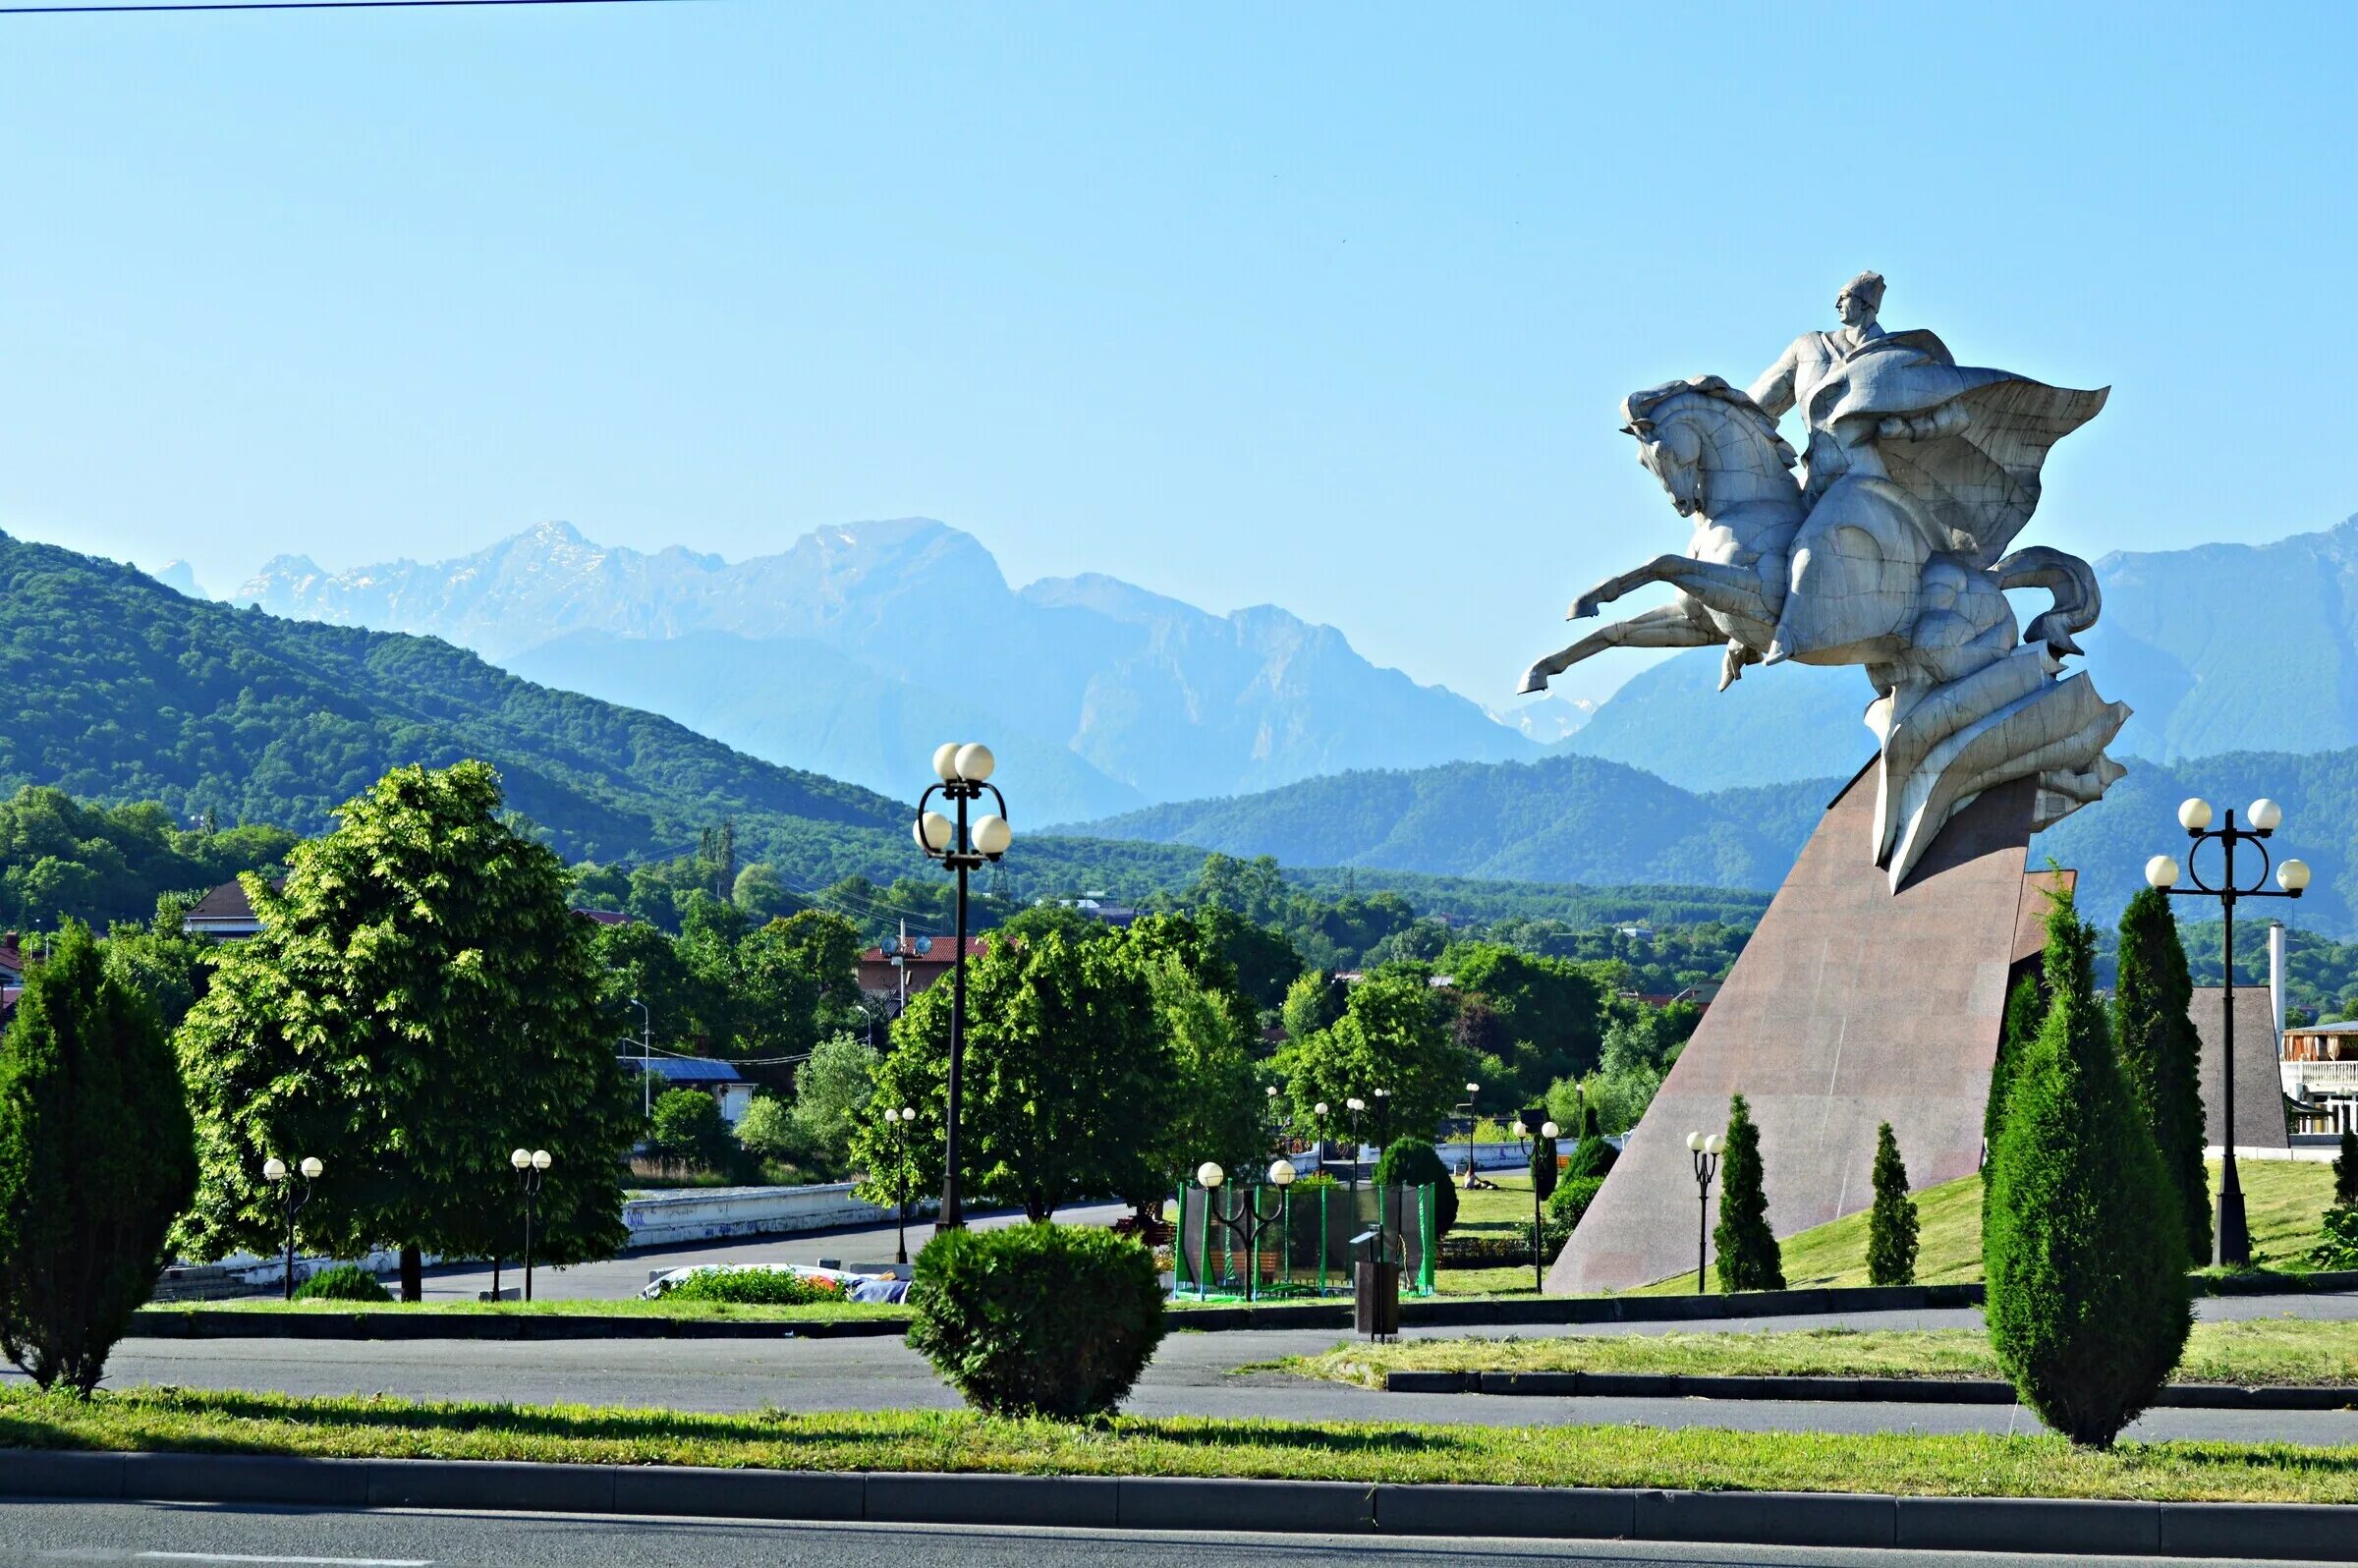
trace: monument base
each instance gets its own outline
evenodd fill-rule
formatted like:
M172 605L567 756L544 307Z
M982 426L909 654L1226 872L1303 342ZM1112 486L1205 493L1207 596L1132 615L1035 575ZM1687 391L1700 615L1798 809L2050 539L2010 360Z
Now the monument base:
M1870 1206L1878 1123L1890 1121L1914 1185L1922 1189L1974 1172L2017 936L2041 892L2024 871L2037 785L2027 778L1987 792L1951 820L1898 892L1872 860L1877 805L1876 770L1870 765L1833 801L1547 1278L1549 1294L1625 1290L1692 1270L1697 1264L1698 1203L1687 1135L1724 1129L1731 1094L1744 1093L1761 1134L1769 1224L1781 1238Z

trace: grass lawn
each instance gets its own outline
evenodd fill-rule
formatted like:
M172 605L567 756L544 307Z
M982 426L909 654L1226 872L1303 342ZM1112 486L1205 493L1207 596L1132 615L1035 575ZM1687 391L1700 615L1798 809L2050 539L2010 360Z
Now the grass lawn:
M2325 1163L2246 1160L2238 1164L2245 1193L2255 1266L2286 1272L2309 1271L2308 1252L2322 1236L2321 1221L2331 1196L2331 1170ZM1977 1174L1915 1194L1921 1223L1917 1282L1927 1284L1981 1280L1981 1225L1982 1178ZM1783 1270L1789 1287L1866 1285L1867 1211L1862 1211L1784 1239L1781 1245ZM1692 1293L1696 1276L1691 1272L1640 1288L1639 1294ZM2216 1160L2209 1165L2214 1192L2222 1167Z
M817 1303L798 1306L739 1304L690 1300L569 1299L512 1302L437 1301L414 1304L332 1301L286 1302L276 1298L210 1302L155 1303L145 1310L156 1313L219 1312L343 1316L367 1313L458 1316L628 1316L802 1321L884 1317L906 1321L910 1315L904 1306L861 1303Z
M1683 1332L1509 1340L1427 1340L1386 1346L1349 1345L1318 1357L1293 1358L1274 1365L1286 1371L1377 1388L1391 1370L1635 1372L1762 1375L2002 1378L1986 1334L1974 1329L1901 1331ZM2196 1324L2174 1380L2247 1385L2358 1384L2358 1322L2279 1318Z
M926 1412L695 1415L665 1411L338 1399L145 1388L99 1395L86 1402L12 1388L0 1391L0 1447L150 1450L842 1470L1331 1479L1357 1481L2165 1499L2358 1502L2358 1448L2215 1443L2123 1444L2106 1453L2081 1452L2055 1436L1846 1435L1619 1427L1535 1428L1122 1418L1075 1426Z

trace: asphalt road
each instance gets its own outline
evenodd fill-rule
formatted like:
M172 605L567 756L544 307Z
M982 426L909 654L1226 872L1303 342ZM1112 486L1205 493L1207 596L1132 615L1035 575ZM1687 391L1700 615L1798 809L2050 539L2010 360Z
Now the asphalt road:
M389 1394L405 1398L616 1405L712 1412L957 1409L960 1401L897 1336L834 1339L611 1341L125 1340L109 1365L108 1385L161 1384L310 1394ZM2001 1432L2038 1429L2034 1419L2018 1408L1994 1406L1527 1397L1386 1393L1274 1372L1238 1372L1241 1365L1328 1350L1349 1337L1332 1329L1171 1333L1124 1408L1135 1415L1320 1420L1457 1422L1503 1426L1636 1422L1655 1426L1824 1431ZM2154 1411L2128 1430L2136 1438L2206 1438L2358 1446L2358 1413L2172 1410ZM1977 1326L1978 1313L1968 1312L1744 1319L1725 1325L1740 1330L1891 1326ZM2201 1304L2206 1317L2266 1316L2296 1307L2308 1315L2358 1317L2358 1296L2212 1299ZM1569 1329L1550 1324L1489 1331L1526 1337L1572 1332L1657 1332L1682 1325L1617 1324ZM1450 1337L1467 1331L1428 1329L1410 1337Z
M566 1568L589 1562L623 1562L634 1568L706 1568L758 1562L765 1568L1072 1568L1146 1560L1170 1568L1435 1568L1440 1565L1610 1564L1631 1568L1677 1564L1874 1568L2052 1568L2054 1557L1821 1548L1265 1536L752 1523L740 1521L398 1511L348 1512L229 1506L0 1502L0 1563L172 1563L308 1564L324 1568ZM2077 1558L2075 1562L2104 1565L2185 1564L2197 1559Z

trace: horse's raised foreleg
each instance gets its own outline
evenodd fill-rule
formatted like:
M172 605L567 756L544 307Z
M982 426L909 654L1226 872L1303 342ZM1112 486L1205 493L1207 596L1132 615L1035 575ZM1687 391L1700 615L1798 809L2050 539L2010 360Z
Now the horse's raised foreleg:
M1710 645L1723 640L1720 632L1691 614L1684 602L1651 609L1603 627L1575 644L1530 666L1522 680L1519 696L1546 691L1548 679L1591 655L1614 646L1684 647Z
M1669 583L1711 610L1775 625L1778 611L1768 599L1758 573L1751 568L1665 554L1636 569L1600 583L1575 601L1566 619L1580 619L1596 615L1602 604L1615 600L1634 589L1655 583Z

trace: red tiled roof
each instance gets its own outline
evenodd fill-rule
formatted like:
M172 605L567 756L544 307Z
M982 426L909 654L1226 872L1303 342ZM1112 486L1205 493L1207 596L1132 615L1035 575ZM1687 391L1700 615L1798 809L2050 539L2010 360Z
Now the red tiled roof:
M930 952L917 952L914 945L917 939L913 937L911 948L902 955L910 966L935 964L946 965L954 961L953 940L945 937L933 938ZM867 948L860 956L859 962L863 964L890 964L894 954L882 946ZM980 958L988 951L990 938L986 936L972 936L968 938L967 955L970 959Z

